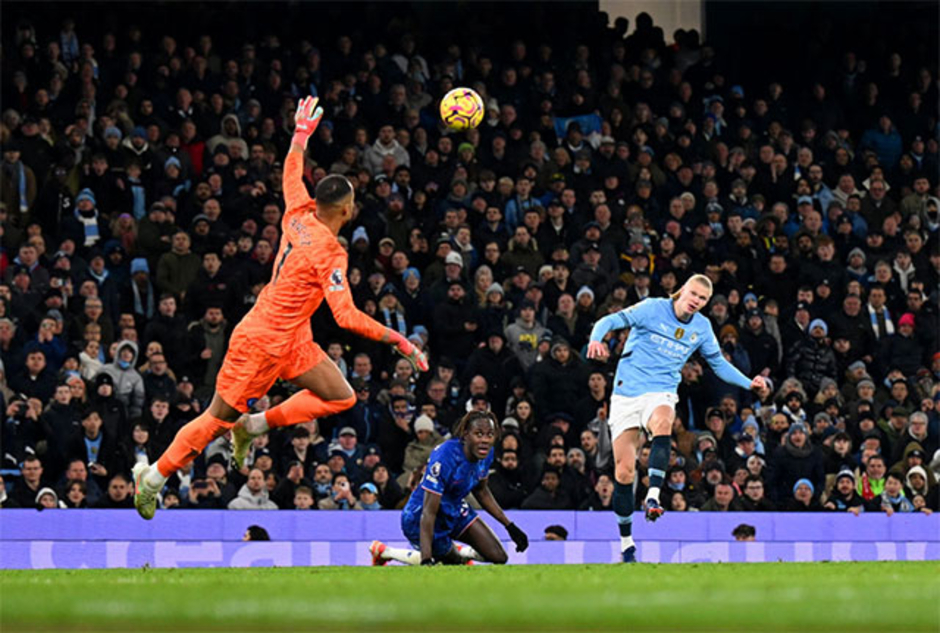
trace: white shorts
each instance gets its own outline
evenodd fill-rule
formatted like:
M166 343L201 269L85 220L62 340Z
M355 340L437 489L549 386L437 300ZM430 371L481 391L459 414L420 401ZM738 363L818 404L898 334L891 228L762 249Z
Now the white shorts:
M649 430L647 425L655 409L660 406L667 406L674 409L679 397L675 393L653 392L641 396L629 397L612 393L608 422L611 432L611 439L615 440L624 431L635 428L641 428Z

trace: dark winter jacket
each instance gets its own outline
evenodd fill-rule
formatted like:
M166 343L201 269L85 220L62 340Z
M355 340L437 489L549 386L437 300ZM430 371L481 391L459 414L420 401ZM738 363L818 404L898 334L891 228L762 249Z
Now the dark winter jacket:
M462 383L467 384L475 375L481 375L487 380L491 404L503 404L509 393L510 380L515 376L522 375L522 368L516 356L505 346L497 355L487 346L476 350L471 355L464 371ZM498 335L503 336L501 330Z
M905 337L899 332L889 336L882 341L878 356L880 368L885 371L891 368L899 368L908 377L914 376L923 365L924 348L915 336Z
M505 509L519 509L528 495L522 474L518 468L512 471L506 470L498 465L488 480L488 486L500 506Z
M437 306L434 311L432 332L436 339L434 347L454 359L466 359L472 354L475 338L475 332L466 329L465 322L476 322L475 310L463 302L456 302L449 299L443 303Z
M755 502L745 495L739 495L732 501L730 509L737 512L746 512L775 511L775 505L764 497L760 501Z
M532 374L532 391L543 412L551 414L558 412L573 414L577 403L586 386L587 380L584 366L572 352L570 361L563 365L553 358L542 361L534 366Z
M521 508L529 510L564 510L573 509L574 505L564 488L560 487L553 494L549 492L543 487L539 486L533 493L528 496L522 504Z
M815 394L818 390L822 379L827 377L836 380L838 371L835 355L831 348L823 342L807 336L793 346L788 356L787 369L787 375L796 377L802 382L808 394Z
M769 368L772 374L776 373L779 361L778 345L776 339L762 328L756 333L746 329L741 336L741 345L747 353L750 360L752 372L759 373L765 368Z
M802 450L796 448L788 437L784 445L777 447L771 460L773 468L770 472L768 483L768 487L771 499L781 504L792 497L792 488L796 481L803 478L809 479L817 490L822 490L825 478L824 459L822 454L818 447L813 446L808 438Z

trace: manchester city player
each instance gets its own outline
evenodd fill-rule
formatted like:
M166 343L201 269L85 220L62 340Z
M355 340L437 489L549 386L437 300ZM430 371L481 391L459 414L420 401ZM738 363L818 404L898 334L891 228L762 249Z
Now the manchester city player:
M642 440L641 427L652 436L649 464L649 490L645 503L647 520L654 521L665 512L659 502L660 491L668 464L680 371L691 355L698 349L721 380L745 389L765 387L765 379L760 376L750 380L724 358L708 319L698 313L710 300L713 290L711 281L705 275L694 275L670 298L647 299L624 310L606 316L596 322L591 334L587 355L589 359L607 360L610 348L602 341L608 333L616 329L630 328L630 333L618 365L608 418L615 456L615 483L613 507L619 523L623 562L636 562L636 548L632 536L632 516L634 509L633 485L637 450Z
M435 448L431 454L421 485L415 489L401 515L402 530L405 536L418 551L393 548L375 540L370 547L374 565L385 565L390 559L412 565L451 564L466 564L471 561L505 564L508 557L497 537L466 502L465 497L472 492L481 506L507 529L519 553L528 547L528 536L508 519L488 488L487 481L494 454L493 447L498 435L498 423L493 413L473 411L465 415L454 428L454 437ZM455 539L470 546L454 546Z

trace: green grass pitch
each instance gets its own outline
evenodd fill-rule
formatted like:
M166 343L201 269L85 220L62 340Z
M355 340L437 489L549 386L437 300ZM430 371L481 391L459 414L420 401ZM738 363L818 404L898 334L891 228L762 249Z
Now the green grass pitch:
M678 632L795 631L802 633L829 631L914 633L940 630L940 563L883 562L867 563L621 565L465 567L179 569L0 571L0 631L159 631L163 633L198 631L526 631L663 631Z

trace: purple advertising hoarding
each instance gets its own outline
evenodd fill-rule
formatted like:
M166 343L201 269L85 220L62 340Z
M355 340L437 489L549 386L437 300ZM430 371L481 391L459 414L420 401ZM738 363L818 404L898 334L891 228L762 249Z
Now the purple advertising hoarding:
M134 511L114 510L0 510L0 569L167 567L369 565L368 545L374 538L398 546L407 546L401 537L398 512L204 511L164 511L149 523L139 519ZM866 514L706 513L669 513L653 526L639 520L634 524L641 562L740 562L874 560L940 560L940 516ZM613 518L608 512L538 512L510 512L511 519L528 532L532 543L527 553L517 554L502 528L490 520L515 564L608 563L619 559L619 545ZM274 540L262 543L241 543L246 527L253 524L264 526ZM740 522L756 527L757 541L736 543L730 533ZM547 525L563 525L570 534L566 542L544 541L543 534Z

